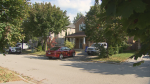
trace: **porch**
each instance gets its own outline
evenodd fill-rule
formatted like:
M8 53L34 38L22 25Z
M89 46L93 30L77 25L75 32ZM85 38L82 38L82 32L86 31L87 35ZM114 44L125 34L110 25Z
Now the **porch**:
M83 33L85 32L78 32L67 36L66 37L67 40L69 37L69 41L75 43L75 47L73 48L77 49L81 49L85 50L86 46L89 46L93 43L87 40L89 39L87 39L85 34Z

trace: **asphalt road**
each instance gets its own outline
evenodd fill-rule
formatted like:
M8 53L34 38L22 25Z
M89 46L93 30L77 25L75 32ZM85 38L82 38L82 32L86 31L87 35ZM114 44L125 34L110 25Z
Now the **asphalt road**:
M71 57L63 59L64 60L54 59L49 59L46 57L42 57L29 55L21 54L23 55L12 54L8 54L5 56L4 57L1 53L0 55L0 66L8 68L11 70L15 71L26 76L29 76L34 79L40 81L41 84L150 84L150 59L148 56L142 58L146 61L142 65L135 67L132 66L133 62L136 62L133 60L129 60L128 62L119 64L95 63L80 61L78 58L86 55L83 54L80 54L75 57Z

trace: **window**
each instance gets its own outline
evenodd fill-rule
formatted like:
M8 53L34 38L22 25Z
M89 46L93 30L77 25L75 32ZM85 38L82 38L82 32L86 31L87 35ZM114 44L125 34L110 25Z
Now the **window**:
M60 51L61 50L65 50L65 47L61 47Z
M79 31L82 31L82 27L84 30L86 25L82 22L82 24L79 24Z
M49 50L54 50L54 51L59 49L61 47L54 47Z

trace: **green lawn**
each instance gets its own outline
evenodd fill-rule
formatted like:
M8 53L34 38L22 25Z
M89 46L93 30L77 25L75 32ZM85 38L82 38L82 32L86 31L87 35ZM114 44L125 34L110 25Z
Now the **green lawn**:
M90 60L95 61L100 61L113 62L118 62L116 63L124 62L126 60L130 57L134 55L134 51L126 51L126 52L118 54L113 55L108 58L101 58L97 57Z
M47 53L45 51L35 52L37 51L33 52L32 51L31 49L26 49L28 50L23 50L23 52L21 53L25 54L36 55L41 56L43 56Z

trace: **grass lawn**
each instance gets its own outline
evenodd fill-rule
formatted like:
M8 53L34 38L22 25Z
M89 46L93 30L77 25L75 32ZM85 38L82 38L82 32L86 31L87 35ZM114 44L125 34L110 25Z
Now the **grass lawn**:
M44 51L36 52L32 52L32 50L30 49L26 49L28 50L23 50L23 52L21 53L26 54L35 55L42 56L46 54L46 52Z
M126 52L118 54L115 54L111 56L108 58L101 58L97 57L90 60L94 61L100 61L113 62L117 62L118 63L126 61L128 58L134 55L134 51L126 51Z
M16 72L14 72L2 67L0 67L0 83L3 83L13 81L18 81L23 80L14 73Z

